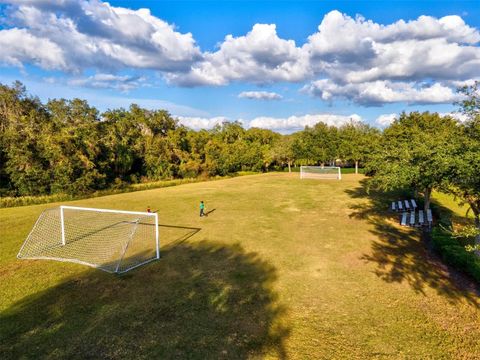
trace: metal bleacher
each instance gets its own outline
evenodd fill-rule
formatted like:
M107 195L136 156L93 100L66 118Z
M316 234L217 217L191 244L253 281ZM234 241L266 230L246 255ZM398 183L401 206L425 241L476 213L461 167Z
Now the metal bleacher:
M431 209L429 209L425 212L424 210L419 209L416 200L411 199L409 200L400 200L391 202L391 210L395 212L396 211L401 213L400 220L400 226L420 227L425 226L431 227L433 223L433 217Z

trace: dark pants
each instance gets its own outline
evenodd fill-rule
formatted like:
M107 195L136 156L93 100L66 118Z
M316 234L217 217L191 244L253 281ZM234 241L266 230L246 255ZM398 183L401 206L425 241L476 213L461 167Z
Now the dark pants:
M200 209L200 217L205 216L204 209Z

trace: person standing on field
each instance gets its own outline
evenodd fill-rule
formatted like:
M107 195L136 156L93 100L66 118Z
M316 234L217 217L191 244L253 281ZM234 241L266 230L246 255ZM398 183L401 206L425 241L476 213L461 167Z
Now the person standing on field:
M205 205L203 199L200 203L200 217L205 216L207 216L204 211L205 209Z

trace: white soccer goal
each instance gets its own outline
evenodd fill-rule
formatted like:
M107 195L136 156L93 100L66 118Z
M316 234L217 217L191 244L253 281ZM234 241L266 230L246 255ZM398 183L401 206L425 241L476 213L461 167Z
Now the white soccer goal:
M341 171L340 167L333 167L311 166L300 166L300 179L336 179L341 180Z
M123 273L160 257L158 221L158 215L154 213L88 208L67 206L62 206L43 211L16 257L23 259L48 259L78 263L94 267L112 273Z

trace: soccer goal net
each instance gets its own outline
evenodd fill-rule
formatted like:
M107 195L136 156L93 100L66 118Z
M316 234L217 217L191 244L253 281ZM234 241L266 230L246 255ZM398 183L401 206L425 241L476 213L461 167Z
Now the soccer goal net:
M336 179L341 180L341 171L340 167L333 167L311 166L301 166L300 171L300 179Z
M158 217L157 213L123 211L65 206L61 206L43 211L19 252L18 258L25 259L48 259L78 263L94 267L112 273L123 273L160 257L158 225Z

